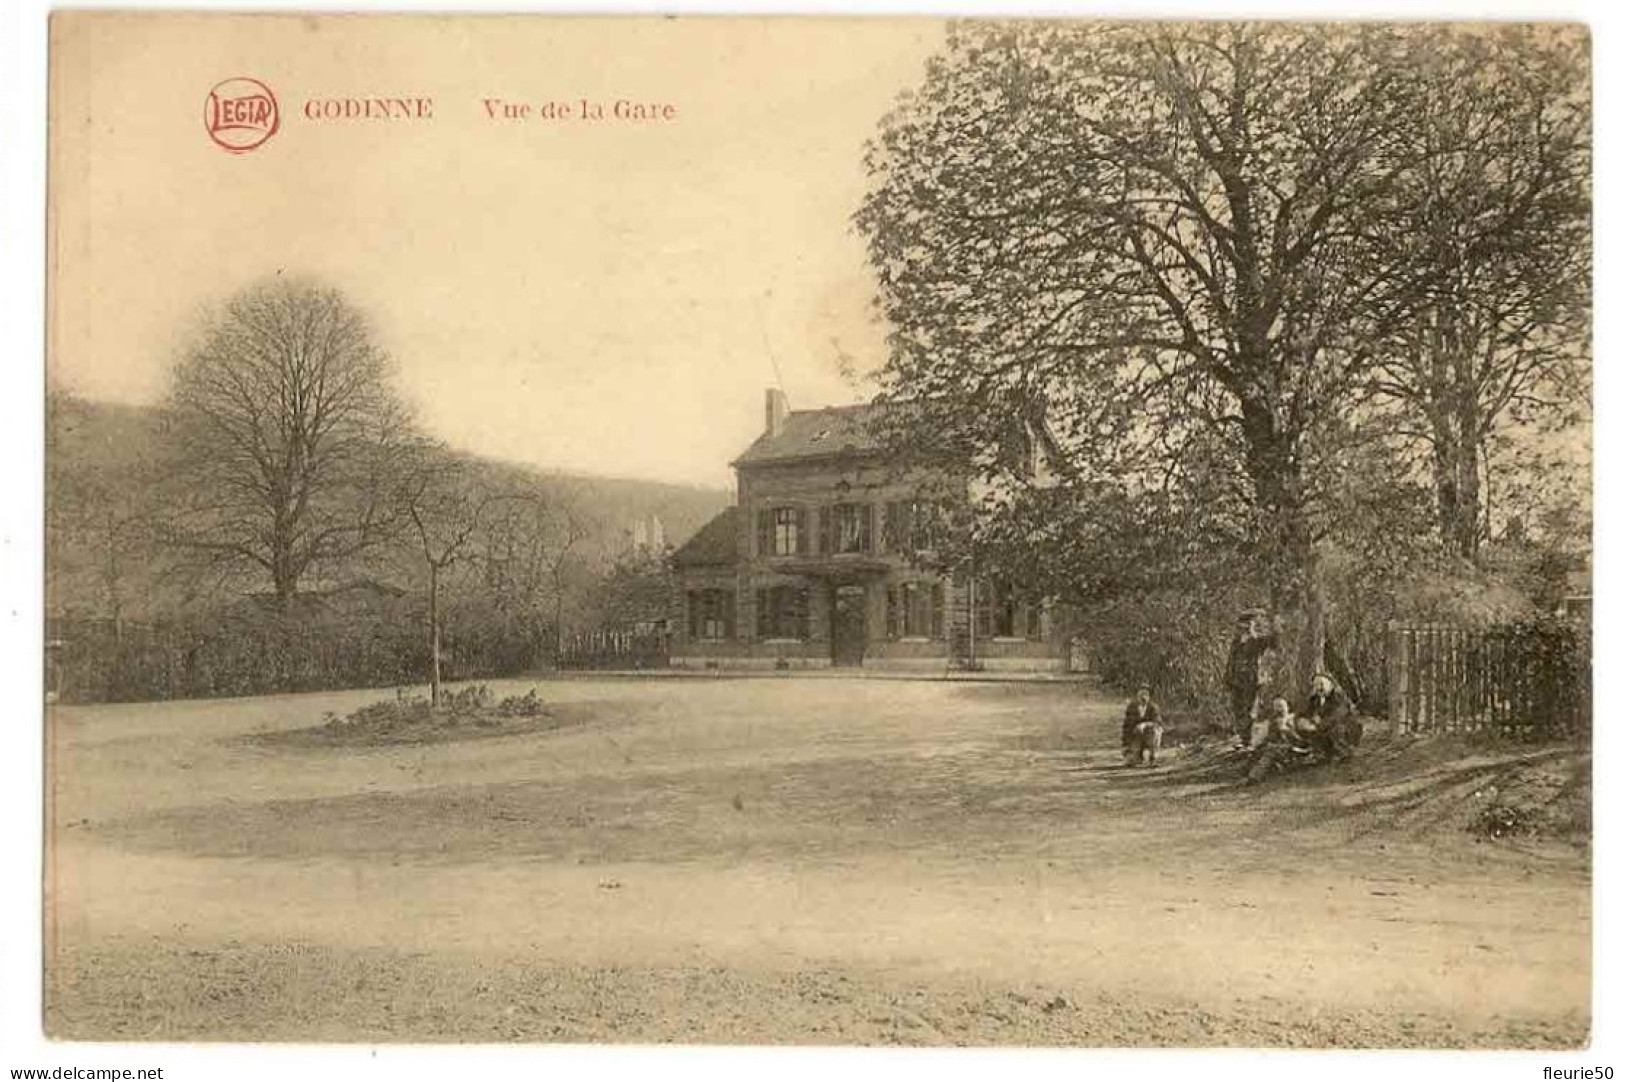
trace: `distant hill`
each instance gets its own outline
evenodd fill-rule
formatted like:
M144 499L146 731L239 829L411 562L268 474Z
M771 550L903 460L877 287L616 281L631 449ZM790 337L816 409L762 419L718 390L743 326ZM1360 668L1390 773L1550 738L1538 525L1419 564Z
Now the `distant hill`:
M93 401L54 393L47 404L46 456L47 484L48 609L106 618L115 604L124 618L142 620L151 610L171 607L185 590L160 572L160 555L135 531L121 525L150 514L156 499L152 489L153 465L162 453L161 416L155 408ZM479 472L500 485L527 488L572 507L587 534L576 549L577 582L608 571L640 539L652 545L661 533L666 546L677 547L733 500L727 489L624 478L587 476L461 454Z

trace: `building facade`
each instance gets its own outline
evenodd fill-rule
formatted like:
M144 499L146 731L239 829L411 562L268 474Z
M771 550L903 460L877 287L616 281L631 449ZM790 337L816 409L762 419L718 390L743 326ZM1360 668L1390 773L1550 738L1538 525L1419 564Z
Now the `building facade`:
M808 668L838 666L927 671L952 668L1062 670L1070 666L1068 636L1058 610L1012 585L979 580L967 572L930 570L933 540L945 512L939 483L894 469L871 431L876 405L790 411L782 391L768 390L763 434L733 463L737 477L737 500L673 554L676 587L671 654L673 666L701 668Z

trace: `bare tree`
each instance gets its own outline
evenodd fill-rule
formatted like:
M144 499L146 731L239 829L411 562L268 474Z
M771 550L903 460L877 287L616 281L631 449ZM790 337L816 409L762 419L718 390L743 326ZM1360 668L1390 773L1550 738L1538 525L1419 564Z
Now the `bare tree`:
M549 507L544 520L540 522L542 543L539 550L546 573L552 602L552 621L554 660L556 665L564 655L564 623L569 569L577 548L591 533L589 521L574 500L565 495Z
M534 513L545 505L534 493L493 489L482 482L466 460L455 457L440 445L419 440L407 457L406 476L401 502L413 545L428 574L431 708L439 709L442 699L442 615L441 594L445 574L458 565L476 559L483 546L488 559L495 534L501 535L523 508Z
M407 411L391 386L389 360L373 341L365 318L335 290L312 284L278 279L243 291L208 318L198 339L176 370L167 405L173 470L169 485L168 539L227 573L268 578L279 611L287 613L304 577L313 567L357 555L384 538L392 509L394 453L410 427Z
M54 391L47 395L46 503L45 524L47 535L46 598L52 611L67 611L87 604L110 623L115 643L121 641L128 612L149 592L158 569L152 538L154 517L144 498L153 482L154 465L147 441L131 438L114 448L105 445L93 453L79 432L87 405L64 393Z

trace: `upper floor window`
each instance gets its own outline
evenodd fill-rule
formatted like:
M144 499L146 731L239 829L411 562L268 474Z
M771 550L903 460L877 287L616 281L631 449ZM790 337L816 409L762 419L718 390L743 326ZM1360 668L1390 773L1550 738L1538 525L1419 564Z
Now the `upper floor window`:
M772 551L774 555L792 555L800 551L801 513L799 508L783 507L774 510L774 527Z
M869 552L873 550L872 525L872 509L869 504L836 504L833 511L832 552L840 554Z
M791 506L761 507L757 514L757 539L756 550L759 555L786 556L807 552L807 533L804 508Z
M945 509L939 502L924 500L905 500L888 502L885 511L883 542L888 551L903 553L921 553L933 551L941 546L946 514Z

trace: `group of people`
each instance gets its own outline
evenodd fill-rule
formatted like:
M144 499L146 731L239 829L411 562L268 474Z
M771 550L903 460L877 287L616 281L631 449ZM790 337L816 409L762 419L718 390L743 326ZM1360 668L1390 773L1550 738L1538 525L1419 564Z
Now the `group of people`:
M1261 610L1243 612L1230 647L1226 676L1237 753L1248 755L1246 781L1257 782L1270 774L1299 763L1346 760L1362 737L1362 727L1350 699L1327 672L1316 673L1302 709L1295 713L1285 697L1267 695L1273 685L1268 661L1278 645L1278 634ZM1164 731L1161 713L1149 685L1141 685L1125 709L1122 728L1122 744L1125 761L1133 765L1155 766ZM1268 707L1261 712L1260 706L1268 696Z

